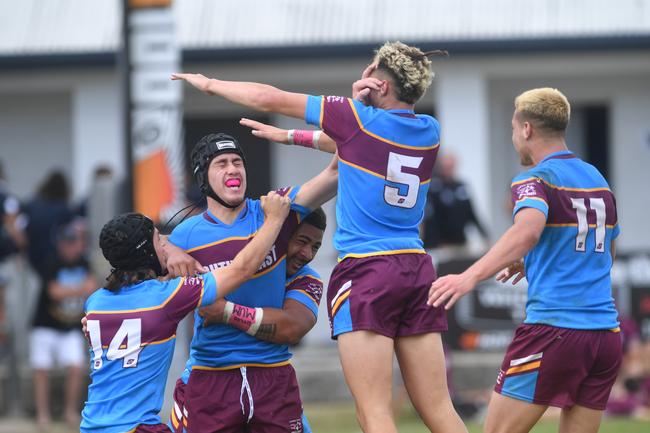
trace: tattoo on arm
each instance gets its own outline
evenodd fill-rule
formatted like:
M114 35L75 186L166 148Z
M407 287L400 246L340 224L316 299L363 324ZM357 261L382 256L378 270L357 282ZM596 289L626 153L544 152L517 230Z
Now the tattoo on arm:
M255 337L259 339L266 340L272 339L275 335L276 331L276 325L275 323L271 323L269 324L261 324L259 327L257 333L256 331Z

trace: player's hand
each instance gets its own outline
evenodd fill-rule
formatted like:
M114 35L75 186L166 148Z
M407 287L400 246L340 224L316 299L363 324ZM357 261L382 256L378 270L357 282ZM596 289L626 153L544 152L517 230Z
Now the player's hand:
M373 90L380 90L383 81L372 77L363 78L354 82L352 86L352 98L361 101L364 105L368 105L370 92Z
M90 345L90 338L88 333L87 324L87 319L85 316L81 318L82 331L84 335L84 336Z
M514 277L512 281L512 285L516 284L525 277L525 270L523 261L519 260L519 261L514 262L497 274L496 279L498 281L505 283L511 278Z
M204 267L195 259L180 248L168 242L165 242L163 248L167 256L167 260L166 264L168 273L173 277L185 276L185 277L208 272L208 269Z
M461 297L473 289L477 282L465 273L461 274L453 274L438 278L430 287L427 304L436 307L444 304L445 310L449 310L456 302Z
M203 307L198 310L199 315L204 318L203 326L207 326L215 324L225 323L224 312L226 301L221 298L212 304L205 307Z
M251 132L254 136L274 142L288 145L288 130L279 128L266 124L242 117L239 122L242 125L251 128Z
M289 198L286 196L282 196L274 191L272 191L260 198L263 211L265 215L265 220L274 220L283 222L286 218L289 212L291 203Z
M211 79L201 74L187 73L174 73L170 76L171 80L183 80L190 84L194 87L203 92L209 94L209 87Z
M378 79L369 77L377 68L377 64L373 63L365 68L361 75L361 79L354 82L352 86L352 98L361 101L364 105L368 105L368 96L372 89L378 90L382 83L382 81Z

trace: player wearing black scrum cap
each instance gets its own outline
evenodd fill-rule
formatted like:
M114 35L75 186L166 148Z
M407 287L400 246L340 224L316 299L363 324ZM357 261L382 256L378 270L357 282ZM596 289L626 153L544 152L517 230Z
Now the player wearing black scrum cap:
M166 272L166 258L158 231L150 219L141 214L131 213L118 216L105 224L100 236L100 246L104 255L113 267L105 288L100 289L88 298L85 306L87 337L92 350L91 377L87 400L82 415L81 432L102 431L110 433L128 431L147 433L168 431L158 415L162 405L165 383L174 348L177 324L193 309L210 304L229 293L246 281L260 266L278 234L289 211L289 199L272 192L260 200L265 222L247 245L236 256L228 268L216 269L196 277L178 278L163 281L156 278Z

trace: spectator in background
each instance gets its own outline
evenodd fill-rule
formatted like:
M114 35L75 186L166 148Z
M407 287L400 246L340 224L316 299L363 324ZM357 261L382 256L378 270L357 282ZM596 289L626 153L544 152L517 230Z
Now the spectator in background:
M48 259L47 264L43 269L43 282L34 320L30 346L30 361L34 371L35 400L38 424L45 429L51 421L50 404L49 373L56 364L67 369L65 384L64 411L64 418L70 425L79 426L80 398L83 366L85 362L85 343L79 324L83 311L84 299L97 288L97 283L90 272L89 265L84 256L86 244L86 229L81 220L78 219L57 229L55 238L56 246L56 253Z
M27 224L26 231L28 242L27 252L30 264L42 279L46 261L55 252L54 239L54 232L56 228L70 222L74 215L69 203L70 192L68 182L65 176L61 171L56 170L51 172L39 187L35 197L25 206L25 213L27 217Z
M429 187L427 204L423 226L423 237L425 249L448 247L460 247L461 253L467 242L465 230L467 226L472 224L478 229L484 240L488 240L488 234L476 216L472 205L467 186L461 181L456 178L456 159L452 154L441 155L438 161L438 177L433 178Z

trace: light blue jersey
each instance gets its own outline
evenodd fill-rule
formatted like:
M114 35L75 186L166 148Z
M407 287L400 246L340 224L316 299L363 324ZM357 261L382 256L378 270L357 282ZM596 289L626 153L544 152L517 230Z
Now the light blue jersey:
M335 96L321 97L309 96L305 114L306 121L321 128L336 142L339 159L339 172L338 195L336 208L337 228L334 238L334 246L339 252L339 258L405 253L424 253L422 241L419 236L419 225L423 217L425 204L433 167L439 147L439 124L432 116L416 115L410 110L385 110L367 106L355 100Z
M287 346L259 340L229 325L219 325L203 326L203 318L195 313L194 334L190 348L190 355L182 379L186 384L192 369L209 370L221 370L253 365L273 366L286 364L291 356ZM264 214L259 200L247 199L245 207L232 224L225 224L208 211L188 219L175 228L168 240L183 249L205 266L216 268L228 266L238 252L243 249L263 224ZM252 307L263 307L282 308L285 297L286 267L286 257L289 239L303 217L310 211L294 204L275 242L261 266L252 278L226 297L231 302ZM296 187L280 192L288 195L293 200L299 191Z
M545 324L558 327L577 329L613 329L619 327L618 317L611 291L610 269L612 265L611 248L612 240L619 235L615 198L606 181L596 168L575 157L570 151L552 153L533 168L515 177L512 184L513 215L524 208L535 208L546 215L546 226L538 243L525 257L526 276L529 284L525 324Z
M167 281L149 280L123 288L116 292L100 289L89 297L85 305L88 333L91 344L91 383L88 390L88 399L82 412L81 433L121 433L130 431L141 424L161 424L158 414L162 407L165 384L174 349L177 325L188 313L198 307L208 305L215 301L217 294L216 282L212 274L206 274L201 277L179 278Z

